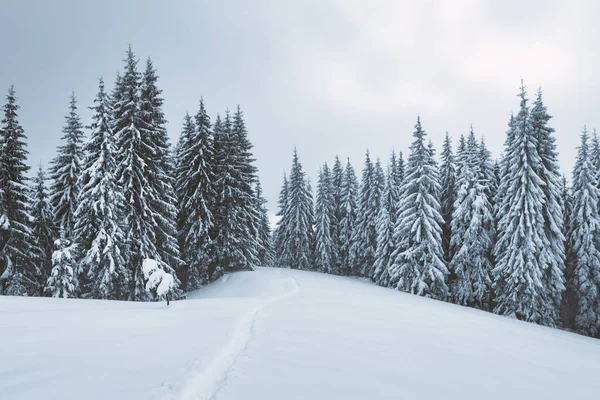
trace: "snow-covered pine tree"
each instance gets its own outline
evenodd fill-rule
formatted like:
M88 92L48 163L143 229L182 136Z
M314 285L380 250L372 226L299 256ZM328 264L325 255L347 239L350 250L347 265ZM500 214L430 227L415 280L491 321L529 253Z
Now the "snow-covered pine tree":
M121 225L121 212L119 208L124 202L121 189L117 184L115 173L116 164L115 157L116 153L115 140L111 127L111 101L104 89L104 82L100 78L98 94L91 109L94 113L92 119L90 140L85 145L85 166L80 179L81 184L78 201L78 207L74 215L75 221L74 230L79 242L79 249L83 257L80 261L80 267L86 275L81 281L76 275L74 281L84 282L88 287L84 290L91 298L125 300L129 295L129 273L124 258L124 243L125 234ZM67 233L63 229L63 235Z
M405 165L402 152L401 150L398 154L397 161L397 170L394 176L395 176L396 185L399 189L400 188L404 180L405 174Z
M335 206L333 197L330 171L326 163L320 169L317 190L315 209L315 245L314 266L317 271L328 273L334 273L335 267L333 260L333 241L331 235L331 219L332 211Z
M254 191L255 193L255 211L258 215L258 233L257 237L258 245L258 253L257 255L259 264L263 266L270 266L273 261L273 256L271 244L271 229L268 215L268 211L266 207L267 201L263 196L262 188L259 180L257 180Z
M394 230L394 241L397 246L392 255L393 260L390 269L390 283L398 289L407 292L439 299L446 299L449 294L446 282L448 271L443 260L442 237L441 239L443 219L440 213L439 195L440 189L439 174L432 156L432 151L425 143L426 132L422 129L420 116L417 121L413 135L415 139L410 148L411 152L406 169L406 175L401 191L401 197L398 216Z
M441 154L440 176L441 192L441 214L444 220L442 237L445 261L449 262L451 259L450 251L451 231L451 224L456 192L455 185L457 179L455 166L456 162L454 156L451 139L448 133L446 133Z
M597 177L597 171L595 171L588 143L588 133L584 127L573 173L573 219L570 234L570 242L574 255L573 282L578 294L578 307L575 322L576 329L581 333L592 336L600 336L600 217L598 211L599 192L596 185Z
M293 161L287 188L287 195L286 208L279 223L280 232L283 236L280 244L282 248L277 250L278 257L277 261L278 265L294 269L311 269L313 234L313 225L312 196L310 192L309 186L295 148L293 157Z
M33 179L32 194L33 201L31 210L32 222L32 236L37 239L39 252L35 256L35 262L38 272L37 280L40 290L38 294L43 295L44 288L52 270L52 256L54 249L54 241L57 234L57 230L54 224L53 212L50 203L48 190L46 184L47 179L41 164L40 163L36 177Z
M563 175L561 186L561 195L564 209L563 214L563 225L566 232L565 249L565 291L563 294L561 306L561 321L564 328L575 330L576 328L575 320L578 310L578 300L577 289L574 279L574 271L576 255L573 251L571 243L571 233L574 228L571 223L573 214L573 197L567 183L566 175ZM593 147L589 149L591 152L592 173L597 171L593 162Z
M539 256L544 254L547 243L543 210L544 198L543 181L538 174L542 161L537 149L537 140L531 122L531 117L527 102L525 89L522 84L519 96L521 100L519 113L515 117L508 135L501 181L501 203L499 207L498 237L495 248L496 265L493 271L495 294L495 313L554 327L558 317L558 310L554 306L554 299L550 292L553 289L545 286L547 258Z
M547 295L551 297L552 303L546 305L551 308L543 313L550 314L555 322L559 322L559 312L564 285L564 267L565 254L563 228L563 212L564 208L561 195L561 176L553 128L548 125L551 116L547 113L547 109L542 100L542 92L541 87L537 93L536 99L531 110L531 122L534 135L537 141L537 150L541 160L537 173L543 183L542 188L544 199L542 206L542 210L545 226L545 242L542 253L538 255L541 262L546 264L543 283L547 290Z
M466 157L466 141L464 135L461 134L459 138L459 143L455 159L456 163L455 176L457 177L459 176L461 171L460 170L461 166L464 162L464 158ZM459 189L455 187L455 190Z
M457 181L457 189L451 225L452 237L450 245L453 256L449 265L454 277L450 285L453 301L458 304L484 309L488 309L490 305L490 295L492 282L490 277L492 266L490 258L493 249L494 229L495 220L488 190L490 182L486 167L487 160L481 158L481 148L477 143L472 127L466 142L465 152Z
M376 187L375 180L375 169L370 157L369 151L367 149L358 198L358 208L356 224L356 228L353 233L350 263L352 267L352 274L359 276L370 276L375 259L376 244L377 236L376 221L378 210L378 204L375 203L376 197L374 192Z
M341 269L341 248L342 244L340 238L340 229L342 217L342 189L344 178L344 168L338 156L336 155L331 173L332 194L334 203L333 214L330 218L331 224L331 235L333 246L332 255L335 268L334 274L342 274Z
M26 175L29 169L25 163L28 153L26 149L26 136L23 129L18 121L18 106L14 89L11 85L6 98L8 102L3 106L4 115L0 127L0 271L4 271L0 276L0 288L4 294L13 295L26 295L38 294L41 289L37 280L39 272L32 261L31 256L39 251L30 226L31 216L29 207L32 203Z
M495 172L495 165L492 160L491 152L488 149L484 138L482 137L480 141L478 150L479 154L480 181L481 180L486 182L486 194L489 202L494 209L494 199L497 193L498 187Z
M392 152L388 166L384 190L382 196L380 208L377 219L377 244L375 258L374 270L371 279L377 284L381 286L387 286L389 277L389 268L391 255L395 247L393 240L393 233L397 215L397 208L400 197L400 187L402 182L401 171L397 166L399 165L395 152Z
M172 223L171 214L174 209L172 204L167 204L164 200L167 193L159 193L170 180L164 170L165 162L162 157L167 155L159 145L156 130L161 128L154 125L159 120L149 108L151 102L150 89L145 87L146 92L142 107L141 93L142 77L137 68L137 60L130 46L125 61L125 69L123 74L117 81L117 86L113 93L113 131L116 136L118 150L116 160L116 177L124 195L123 212L123 224L127 227L125 240L126 248L125 260L131 271L131 283L129 292L131 300L148 300L142 268L143 260L150 258L156 260L161 268L174 275L174 271L162 258L165 248L172 243L165 241L166 228ZM146 75L146 87L150 81ZM161 217L166 219L158 224Z
M574 255L573 282L577 291L578 303L577 314L575 318L575 327L579 333L592 336L599 336L600 330L600 218L598 212L598 205L599 193L596 185L597 177L588 143L588 133L584 127L581 137L581 144L578 149L576 162L573 171L573 220L570 233L570 241Z
M339 274L348 276L352 274L352 264L353 256L352 251L354 247L352 241L353 233L356 228L358 206L357 202L358 192L358 181L353 167L350 162L350 159L347 159L341 193L341 218L339 228L340 252L340 265Z
M211 238L210 233L214 225L214 218L213 214L216 198L215 194L214 147L212 132L209 118L201 98L198 112L193 121L189 115L186 115L182 131L180 153L177 166L177 190L179 202L179 224L180 246L184 259L185 266L181 278L185 282L184 286L186 290L192 290L207 282L209 277L210 255Z
M592 163L596 171L600 171L600 140L597 133L596 129L595 128L592 132L590 151Z
M275 266L283 266L278 263L285 259L284 249L284 245L286 241L286 236L287 232L284 231L286 224L282 222L287 208L289 183L285 172L283 176L283 181L278 200L278 211L276 215L279 219L273 234L272 243L274 262Z
M46 290L52 297L69 298L73 298L77 296L77 287L75 273L76 264L75 255L78 247L66 238L65 228L60 227L60 238L55 241L56 250L53 252L52 259L53 268L47 282Z
M77 209L80 186L79 181L83 167L83 139L84 135L82 122L77 111L77 101L73 92L70 98L69 113L65 118L66 122L63 128L63 135L61 139L65 143L58 148L58 156L52 160L50 171L52 182L50 189L50 200L52 205L56 226L64 228L66 237L74 239L75 213Z
M258 247L256 237L252 232L256 232L256 218L253 210L255 195L252 187L256 181L256 169L253 164L252 145L248 139L243 115L239 108L232 119L228 110L222 124L216 121L214 126L215 146L217 201L214 215L215 219L214 250L213 258L215 269L217 265L226 271L230 270L251 268L258 263L257 254Z
M178 296L180 283L175 271L179 268L182 263L177 237L177 201L175 190L174 168L169 139L165 127L166 121L162 108L164 100L161 96L162 91L157 86L158 77L150 57L146 62L146 67L141 79L140 90L140 104L139 113L141 125L140 132L147 137L153 154L147 167L147 180L150 186L153 187L154 195L149 198L150 209L153 215L155 230L156 249L160 257L156 259L159 266L174 277L174 295Z

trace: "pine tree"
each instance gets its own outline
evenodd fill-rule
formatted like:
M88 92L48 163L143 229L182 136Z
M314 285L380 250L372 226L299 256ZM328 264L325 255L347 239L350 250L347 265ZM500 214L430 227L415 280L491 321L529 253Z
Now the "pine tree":
M35 256L35 261L38 273L37 280L40 290L38 294L43 296L43 291L52 269L52 256L54 249L54 238L58 235L54 222L52 210L50 203L48 190L46 184L47 179L41 164L40 163L37 175L33 180L32 193L33 200L31 212L32 220L32 236L37 238L39 251Z
M56 248L52 256L53 267L50 276L48 280L46 289L52 297L69 298L74 298L77 294L77 289L75 273L76 262L74 254L77 250L76 245L66 238L65 228L60 228L60 239L56 240L55 244Z
M596 185L597 177L588 145L588 133L584 127L573 175L573 221L570 233L570 242L575 258L574 262L573 279L578 295L578 308L575 323L576 329L581 333L593 336L599 336L600 330L600 218L598 211L599 192Z
M378 185L374 164L371 161L368 150L365 157L365 165L363 171L359 196L359 204L355 231L353 232L352 241L352 245L350 262L352 266L354 275L370 277L375 260L375 256L377 236L377 215L379 211L380 189Z
M422 128L420 117L418 118L413 135L415 139L412 144L400 200L398 218L394 230L394 241L398 246L392 254L392 264L390 268L390 280L392 285L398 289L407 292L439 299L446 299L449 294L446 282L448 271L443 260L442 237L442 229L443 219L440 213L439 195L440 189L439 174L432 156L431 148L425 146L425 140L426 133Z
M274 231L272 240L274 256L274 263L277 264L285 258L284 247L286 240L286 236L287 232L284 231L285 225L281 223L287 209L288 199L289 184L286 173L284 173L282 186L278 200L278 211L276 215L279 219L275 230Z
M172 267L163 258L173 245L168 236L174 211L174 206L165 201L165 196L170 196L170 192L163 189L172 182L165 172L166 163L164 157L168 152L158 144L161 140L159 110L151 110L151 104L155 100L151 94L157 94L150 86L152 79L146 74L143 91L141 74L137 71L137 61L130 46L125 62L125 71L117 81L117 86L113 93L113 131L117 139L116 177L124 195L123 212L124 226L127 226L125 241L126 249L125 260L131 271L130 300L148 300L142 268L143 261L149 258L157 261L160 267L168 273L175 275ZM144 91L144 100L140 99ZM180 282L176 278L176 286Z
M116 153L115 140L111 127L111 111L110 99L104 89L104 82L100 78L98 94L91 109L94 113L91 126L91 136L85 147L86 152L85 167L81 176L81 185L78 202L78 207L75 213L75 234L79 239L80 247L83 257L80 263L86 274L83 280L86 284L90 297L100 299L126 299L129 294L129 272L125 263L123 243L125 236L121 223L121 212L119 208L123 203L123 196L114 174L116 166L115 157Z
M33 235L30 225L31 218L30 211L31 200L26 177L29 168L25 163L28 153L26 149L26 135L18 121L16 97L14 89L11 85L6 98L8 102L3 106L4 115L0 127L0 268L3 272L0 276L0 281L4 294L13 295L39 294L40 288L37 278L41 273L35 266L31 259L31 254L38 254L39 250L36 245L36 239Z
M565 243L565 291L562 298L561 311L561 318L562 326L568 329L575 330L576 328L575 318L578 310L578 300L577 289L574 278L574 270L576 257L571 244L571 233L574 228L572 224L573 208L574 200L567 182L566 176L562 175L561 196L564 207L563 218L563 225L567 233ZM593 162L593 145L591 151L592 176L597 171Z
M397 207L400 197L400 186L403 178L399 176L402 170L398 168L398 162L394 151L390 158L380 209L377 219L377 248L375 256L375 262L373 274L371 278L376 284L383 286L388 286L390 260L393 251L395 247L393 239L393 233L397 215Z
M326 162L319 171L319 178L317 190L315 212L315 252L314 261L316 270L327 273L334 273L335 267L333 257L333 241L331 235L331 217L335 206L334 202L330 172Z
M546 238L543 208L544 200L543 181L538 174L542 161L537 149L537 141L531 122L531 117L527 103L525 88L521 86L520 99L521 97L520 111L511 123L505 154L504 167L500 189L502 202L499 206L498 240L494 249L497 263L493 271L496 305L494 312L527 321L552 326L556 324L559 310L554 307L554 301L549 287L545 286L545 277L547 267L545 253Z
M339 273L342 275L352 275L352 261L354 258L352 251L354 248L352 240L354 230L356 229L357 214L358 208L357 202L358 182L354 170L348 158L344 173L344 178L342 183L341 198L341 218L339 228L340 254L340 264Z
M226 271L251 268L258 263L257 252L258 246L255 236L251 235L255 228L256 220L253 211L255 197L252 186L256 181L256 169L253 164L254 160L251 151L252 145L248 139L243 115L239 108L232 119L228 110L222 124L218 116L214 126L217 200L214 214L215 220L213 263L209 274L212 278L217 266Z
M271 245L271 229L268 215L268 211L266 207L267 201L263 196L262 188L258 179L255 186L255 199L256 203L255 207L259 220L257 242L258 240L258 255L257 255L260 265L265 266L271 265L273 261L273 257Z
M213 161L214 151L210 119L205 110L202 98L194 121L187 115L182 129L180 155L178 159L177 176L177 190L179 201L179 226L180 244L186 267L182 274L185 290L191 290L208 281L211 239L210 232L214 225L214 218L213 214L216 198L214 190L216 180Z
M342 246L340 234L340 230L342 218L342 189L344 178L344 168L338 156L336 156L331 173L332 194L334 206L333 207L333 213L330 217L331 225L331 236L333 245L332 254L335 271L333 272L336 274L342 274L341 267L341 248Z
M491 183L487 168L488 160L482 157L482 147L477 144L472 127L467 140L463 162L460 168L460 174L457 181L457 193L451 223L452 238L450 243L453 256L449 265L454 277L450 285L453 301L458 304L476 307L482 309L488 309L490 302L490 291L492 283L490 276L492 267L491 254L493 248L494 230L494 216L488 188Z
M455 186L457 177L456 174L454 154L452 148L451 140L449 135L446 131L446 134L441 155L440 177L441 189L441 214L444 220L442 237L445 260L449 262L451 258L450 252L451 228L452 215L454 208L456 191Z
M554 134L554 129L547 124L552 117L547 113L547 109L542 100L542 91L540 87L536 99L531 110L531 122L534 135L537 141L537 150L541 160L538 171L539 176L543 183L542 188L544 199L542 206L545 233L543 251L539 256L542 262L546 265L544 275L544 285L547 289L548 296L552 299L552 303L546 305L550 308L544 312L553 315L552 319L557 323L559 319L558 314L564 289L564 267L565 254L563 228L563 216L564 206L561 195L561 178Z
M52 183L50 191L51 195L50 200L52 205L56 226L64 228L66 237L74 238L75 215L78 205L79 189L80 191L79 180L83 167L83 125L77 110L77 102L73 92L70 98L69 113L65 118L66 122L63 128L63 135L61 139L65 143L58 148L58 155L52 162L50 173Z

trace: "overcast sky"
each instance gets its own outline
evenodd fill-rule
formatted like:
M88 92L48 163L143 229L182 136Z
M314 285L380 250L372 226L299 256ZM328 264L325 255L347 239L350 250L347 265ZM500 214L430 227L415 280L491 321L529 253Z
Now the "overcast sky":
M584 123L591 129L599 123L600 89L600 5L595 1L496 1L474 0L431 1L321 0L285 1L54 1L0 0L0 89L4 92L14 83L21 107L20 120L29 138L30 164L49 163L58 145L71 91L76 93L85 125L89 123L90 112L85 108L93 102L100 75L111 85L118 70L122 69L128 42L142 62L150 56L159 73L170 137L177 139L186 109L194 114L201 95L213 120L217 112L241 105L255 150L260 176L272 213L275 209L283 171L289 168L294 145L313 182L320 162L332 163L334 156L350 157L359 175L367 148L386 163L391 149L407 151L416 118L420 113L424 127L439 150L446 130L456 139L473 124L476 134L484 135L495 157L501 152L509 114L518 108L517 92L522 77L531 98L540 84L555 127L563 172L570 176L579 134Z

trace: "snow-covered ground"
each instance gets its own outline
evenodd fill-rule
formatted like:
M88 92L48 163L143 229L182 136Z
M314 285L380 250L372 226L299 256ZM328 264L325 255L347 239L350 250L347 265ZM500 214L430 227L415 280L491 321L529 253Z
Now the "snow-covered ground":
M241 272L225 276L217 282L168 307L164 304L37 298L0 297L0 399L5 399L260 399L544 399L600 399L600 341L557 330L524 323L486 313L384 289L359 280L291 270L261 269L255 272Z

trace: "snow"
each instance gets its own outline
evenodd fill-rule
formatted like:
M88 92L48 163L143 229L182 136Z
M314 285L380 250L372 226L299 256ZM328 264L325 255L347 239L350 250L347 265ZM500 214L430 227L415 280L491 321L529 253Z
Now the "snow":
M147 399L174 400L197 399L413 399L596 399L600 390L600 341L471 309L378 287L363 280L299 271L261 268L223 276L219 281L189 295L187 300L165 303L149 303L41 298L0 297L2 348L0 368L0 397L4 400L40 398L82 399Z

